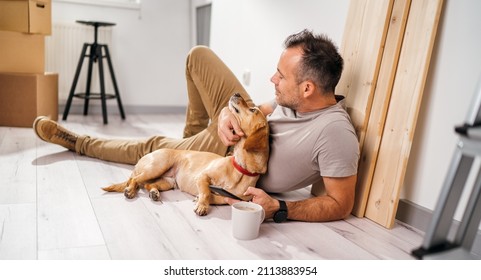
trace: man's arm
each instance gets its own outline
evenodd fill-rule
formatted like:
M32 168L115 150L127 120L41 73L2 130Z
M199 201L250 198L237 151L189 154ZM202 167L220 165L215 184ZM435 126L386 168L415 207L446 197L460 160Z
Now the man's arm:
M329 177L324 177L324 181L326 194L322 196L314 197L298 201L286 201L288 210L288 219L295 220L313 222L323 222L344 219L351 213L354 204L355 188L357 176L352 176L339 178ZM259 188L249 188L244 195L253 195L252 201L262 206L266 213L266 218L272 218L275 212L279 210L279 202ZM236 201L229 199L225 199L230 205Z
M322 196L315 197L300 201L287 202L288 212L288 219L314 222L317 221L321 222L339 220L348 217L352 210L354 204L355 188L357 176L355 174L354 176L338 178L330 177L324 177L324 182L326 194Z

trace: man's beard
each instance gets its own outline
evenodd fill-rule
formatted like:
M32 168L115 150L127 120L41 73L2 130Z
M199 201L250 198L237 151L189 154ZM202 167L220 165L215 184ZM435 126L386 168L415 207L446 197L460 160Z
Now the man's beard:
M280 94L277 90L276 95L276 101L278 105L291 109L295 111L299 108L300 104L300 102L299 98L295 97L289 98L288 100L279 97L284 96L286 95Z

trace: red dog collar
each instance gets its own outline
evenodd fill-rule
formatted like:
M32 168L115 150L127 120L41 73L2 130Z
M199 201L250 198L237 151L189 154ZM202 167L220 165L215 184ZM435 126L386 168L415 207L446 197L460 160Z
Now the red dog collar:
M235 168L240 172L245 175L253 177L260 175L259 173L252 173L247 170L241 166L235 161L235 157L233 155L232 157L232 163Z

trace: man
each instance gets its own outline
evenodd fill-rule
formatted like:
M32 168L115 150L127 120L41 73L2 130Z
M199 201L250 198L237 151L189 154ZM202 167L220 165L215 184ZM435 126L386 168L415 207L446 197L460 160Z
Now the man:
M267 174L261 175L257 185L248 189L245 195L253 195L252 201L261 205L266 213L266 218L273 218L278 223L288 219L303 221L328 221L342 219L349 215L353 207L359 155L358 141L348 115L333 92L342 74L343 61L335 46L327 37L304 30L287 38L274 75L270 80L275 86L275 100L258 106L268 119L271 134L270 155ZM118 140L100 139L77 135L45 117L38 117L34 124L34 130L42 140L61 145L79 154L115 162L134 164L144 155L160 148L171 148L214 152L224 156L243 133L233 115L227 108L228 100L233 93L239 92L250 106L254 106L248 94L226 65L207 47L194 47L189 54L186 63L186 77L189 101L183 139L175 139L157 136L144 140ZM286 202L275 199L268 194L288 191L305 187L321 180L324 182L326 194L322 196ZM233 204L235 200L226 198L226 203Z

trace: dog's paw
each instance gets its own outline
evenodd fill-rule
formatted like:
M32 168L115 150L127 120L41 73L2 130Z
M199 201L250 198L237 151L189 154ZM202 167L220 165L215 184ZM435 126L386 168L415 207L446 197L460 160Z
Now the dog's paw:
M161 201L160 192L156 189L151 189L149 192L149 197L154 201Z
M136 192L131 190L130 188L126 188L124 191L124 196L129 199L131 199L135 197L136 193Z
M201 203L197 203L194 209L194 211L197 215L202 216L203 216L207 215L209 207L209 205L204 205Z

